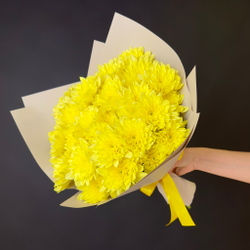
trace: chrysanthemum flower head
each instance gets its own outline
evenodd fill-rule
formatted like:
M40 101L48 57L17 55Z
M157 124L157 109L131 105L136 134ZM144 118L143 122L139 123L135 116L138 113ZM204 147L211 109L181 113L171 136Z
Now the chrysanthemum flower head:
M89 151L87 142L82 139L80 139L80 145L74 148L74 150L69 161L69 171L67 175L66 174L66 179L70 180L74 180L76 187L79 188L84 185L84 184L89 185L90 181L94 178L95 174L95 170L96 168L95 164L90 161L91 152Z
M51 160L52 163L54 168L53 176L55 180L55 191L58 192L58 193L67 188L72 184L72 181L67 179L66 178L67 173L69 172L68 163L67 158L66 160L65 156L61 156L61 157Z
M102 167L109 167L112 165L116 166L123 157L131 158L132 157L132 153L127 149L124 139L117 134L110 127L106 127L105 131L99 133L98 138L94 139L92 144L91 149L93 153L91 159L97 166Z
M151 125L147 125L142 119L132 119L132 120L125 117L118 122L115 128L115 131L123 138L126 143L127 148L132 152L134 157L142 157L146 150L147 150L151 147L154 142L154 138L152 134L152 127Z
M49 133L49 139L51 144L51 148L50 155L51 153L51 158L54 158L59 156L63 154L65 150L64 146L66 142L65 140L64 131L61 127L62 126L56 125L53 131Z
M77 199L80 200L84 200L85 202L92 203L97 203L101 201L105 200L108 198L109 194L107 191L102 189L102 182L100 177L96 179L92 179L89 184L90 185L84 185L79 188L82 192L78 195Z
M72 132L69 134L73 134L71 135L78 140L81 138L88 142L89 138L89 135L88 130L91 126L94 120L98 114L98 109L92 106L90 106L87 108L79 114L80 115L75 117L75 121L72 125Z
M110 167L106 169L102 169L100 172L102 176L103 180L103 185L107 190L110 194L112 198L114 198L121 193L126 190L137 181L146 176L146 173L143 173L143 167L131 159L128 159L124 158L118 165L117 167L113 166Z
M165 127L169 121L169 115L168 111L170 106L168 100L164 100L160 94L156 95L156 94L153 90L148 96L143 93L142 92L141 97L139 101L133 105L134 116L143 120L148 125L152 124L154 128L154 130L159 129L161 129Z
M118 76L115 76L113 79L109 77L107 77L102 87L102 88L96 98L94 105L102 108L100 109L108 111L111 110L116 110L118 107L118 103L123 97L121 91L120 91L122 86L121 81Z

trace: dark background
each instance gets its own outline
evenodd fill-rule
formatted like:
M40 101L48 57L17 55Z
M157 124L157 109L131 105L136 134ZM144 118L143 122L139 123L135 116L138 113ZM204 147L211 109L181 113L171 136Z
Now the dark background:
M105 41L106 36L115 11L137 21L163 39L179 54L187 73L197 64L198 106L201 117L195 134L189 145L243 151L250 151L249 134L250 52L250 1L157 1L137 1L133 0L119 1L83 1L46 1L9 1L0 1L0 152L1 156L0 177L0 249L42 249L157 249L223 250L238 249L250 249L249 237L250 233L250 185L200 172L192 172L185 177L197 184L197 192L190 212L197 226L192 228L183 228L177 220L170 227L164 227L170 218L169 208L157 190L150 199L138 191L97 208L76 209L60 207L59 204L76 192L67 190L57 195L53 190L53 184L40 169L31 155L18 130L10 114L10 110L22 107L21 97L30 94L77 81L79 76L86 76L93 40Z

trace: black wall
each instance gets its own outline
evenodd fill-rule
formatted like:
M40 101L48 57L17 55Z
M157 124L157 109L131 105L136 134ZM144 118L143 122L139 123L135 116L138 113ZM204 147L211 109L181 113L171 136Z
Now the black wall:
M160 1L156 0L96 1L68 1L64 0L22 1L1 0L0 5L0 158L0 249L29 249L33 250L56 249L115 249L160 249L221 250L250 249L249 235L250 231L250 185L200 172L189 173L186 178L197 183L197 192L190 212L197 226L193 228L183 228L177 221L168 227L164 227L170 218L169 208L157 190L150 199L138 191L99 207L76 209L60 207L60 203L72 195L76 191L66 191L57 195L53 190L53 184L40 169L28 150L10 114L10 110L22 107L21 96L78 81L78 76L86 76L93 40L105 41L114 12L120 13L138 22L155 33L164 40L179 54L187 73L197 64L198 96L198 109L201 115L196 132L189 146L199 146L244 151L250 151L249 115L250 73L250 1Z

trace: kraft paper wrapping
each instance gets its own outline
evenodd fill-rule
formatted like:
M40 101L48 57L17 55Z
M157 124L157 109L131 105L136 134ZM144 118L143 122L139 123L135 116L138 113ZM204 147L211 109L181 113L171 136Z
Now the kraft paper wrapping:
M132 47L144 47L145 51L152 51L157 61L167 64L178 70L184 84L182 91L184 95L183 105L189 107L188 112L184 114L184 119L189 121L186 127L190 129L190 134L186 140L162 163L154 170L139 182L117 197L117 198L130 193L159 180L170 171L189 142L195 130L199 116L197 112L196 73L195 66L187 78L187 80L184 68L180 59L176 53L170 46L157 36L147 29L134 21L119 14L115 13L107 38L105 43L94 41L88 71L88 75L93 75L97 70L98 65L103 64L116 57L122 52ZM22 136L35 160L46 175L53 181L53 169L50 162L50 143L48 137L48 132L52 131L55 123L52 113L53 107L57 104L59 99L63 94L73 83L67 85L26 96L22 98L25 107L11 111L13 117ZM196 188L195 184L171 173L171 175L185 204L189 206L192 202ZM95 204L90 204L77 200L77 196L80 191L61 204L62 206L77 208L103 204L112 200L111 198L106 201ZM160 184L156 186L167 202L166 196L164 193Z

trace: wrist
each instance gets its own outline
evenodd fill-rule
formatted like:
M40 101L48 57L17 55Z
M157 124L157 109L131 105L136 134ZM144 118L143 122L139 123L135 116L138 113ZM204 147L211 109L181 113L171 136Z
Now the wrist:
M212 149L206 148L193 148L193 166L194 170L204 171L203 170L204 165L207 160L205 159L209 159L209 154L210 156L212 152Z

